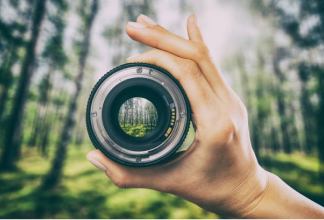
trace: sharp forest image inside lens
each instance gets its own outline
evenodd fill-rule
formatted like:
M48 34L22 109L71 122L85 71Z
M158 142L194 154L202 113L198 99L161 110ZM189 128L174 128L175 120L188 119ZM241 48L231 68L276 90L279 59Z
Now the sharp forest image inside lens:
M155 127L157 123L158 119L158 115L157 111L155 107L151 102L144 98L136 97L128 100L124 102L120 108L118 116L119 124L123 131L127 134L134 137L142 137L150 133Z
M106 156L119 163L130 166L147 166L168 161L176 156L176 152L184 141L189 129L191 112L188 98L180 84L169 72L155 65L144 63L128 63L117 67L108 72L100 79L94 87L90 95L87 106L86 118L87 130L90 138L94 146L105 154Z

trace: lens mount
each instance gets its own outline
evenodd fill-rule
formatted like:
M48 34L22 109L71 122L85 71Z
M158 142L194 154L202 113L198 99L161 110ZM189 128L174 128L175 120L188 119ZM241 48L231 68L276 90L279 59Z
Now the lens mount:
M179 83L170 73L163 69L152 64L140 63L129 63L117 67L104 75L98 82L93 89L89 98L87 107L86 118L87 127L90 139L96 148L101 150L106 156L119 163L131 166L145 166L155 164L170 158L179 148L187 135L190 123L190 107L188 99L183 89ZM125 133L120 126L118 119L119 110L124 102L135 97L143 98L151 102L156 107L158 118L155 128L149 134L142 137L134 137Z

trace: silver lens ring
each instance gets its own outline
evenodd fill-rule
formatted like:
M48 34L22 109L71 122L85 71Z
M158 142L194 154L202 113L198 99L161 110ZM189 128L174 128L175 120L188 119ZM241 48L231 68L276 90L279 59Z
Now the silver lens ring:
M155 164L170 158L178 150L185 138L188 132L190 121L190 107L188 99L183 89L177 80L169 73L165 70L152 64L140 63L129 63L117 67L106 74L99 80L92 91L88 101L86 119L89 136L95 147L99 149L108 157L119 163L132 166L145 166ZM124 138L117 139L118 135L113 138L113 129L108 128L112 123L113 119L110 120L105 114L113 107L112 104L105 104L111 93L121 86L138 84L136 82L148 82L148 84L154 85L154 88L161 86L163 91L168 93L169 100L163 94L160 100L164 100L167 108L169 118L164 119L164 124L169 120L166 126L161 128L159 133L155 135L157 141L153 143L147 149L141 150L141 146L134 148L128 148ZM129 144L133 144L131 138ZM124 89L118 89L121 91Z

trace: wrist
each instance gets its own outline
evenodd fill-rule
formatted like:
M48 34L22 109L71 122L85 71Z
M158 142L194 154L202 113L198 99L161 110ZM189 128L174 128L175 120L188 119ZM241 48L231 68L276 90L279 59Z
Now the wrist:
M256 170L248 175L245 180L238 189L236 195L236 199L235 197L236 204L233 211L236 217L242 218L250 213L257 208L264 198L272 184L271 180L270 173L266 171L258 164Z
M256 164L255 170L253 168L240 180L238 180L238 183L235 187L231 188L229 193L221 202L220 209L216 213L226 217L242 218L248 215L255 210L262 201L267 193L271 183L270 173L264 170L260 165Z
M324 208L317 204L300 194L290 187L285 183L277 176L271 173L267 172L268 178L268 183L266 189L262 195L249 211L244 213L241 217L250 218L272 218L270 219L278 218L285 219L290 218L295 219L308 218L306 219L324 218Z
M253 213L258 211L257 210L260 206L264 204L268 193L273 187L274 183L273 179L277 176L269 172L264 170L263 168L259 166L259 174L256 175L256 177L259 181L260 182L254 184L255 189L252 189L254 192L246 203L242 205L242 209L237 212L237 216L241 218L245 218L249 216Z

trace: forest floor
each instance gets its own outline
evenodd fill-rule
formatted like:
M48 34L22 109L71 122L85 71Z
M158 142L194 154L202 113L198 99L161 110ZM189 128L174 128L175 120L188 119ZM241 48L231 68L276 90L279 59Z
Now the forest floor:
M122 124L120 124L120 126L124 132L131 136L136 137L142 137L148 134L154 129L155 125L150 126L144 125L137 125L125 124L125 126Z
M35 148L29 148L25 147L23 153L23 158L19 163L19 170L14 173L6 173L0 174L0 218L219 218L216 215L205 211L195 205L184 200L171 195L144 189L120 189L114 186L112 182L104 175L102 171L96 169L87 161L85 157L88 151L92 150L92 146L90 144L80 147L71 145L69 149L68 156L65 166L61 185L53 190L44 192L37 190L44 176L48 171L50 163L48 158L40 157ZM278 154L274 156L261 157L261 162L266 169L273 172L278 175L291 186L301 193L324 206L324 184L319 182L317 173L318 163L316 158L303 156L299 154L288 155L282 154Z

